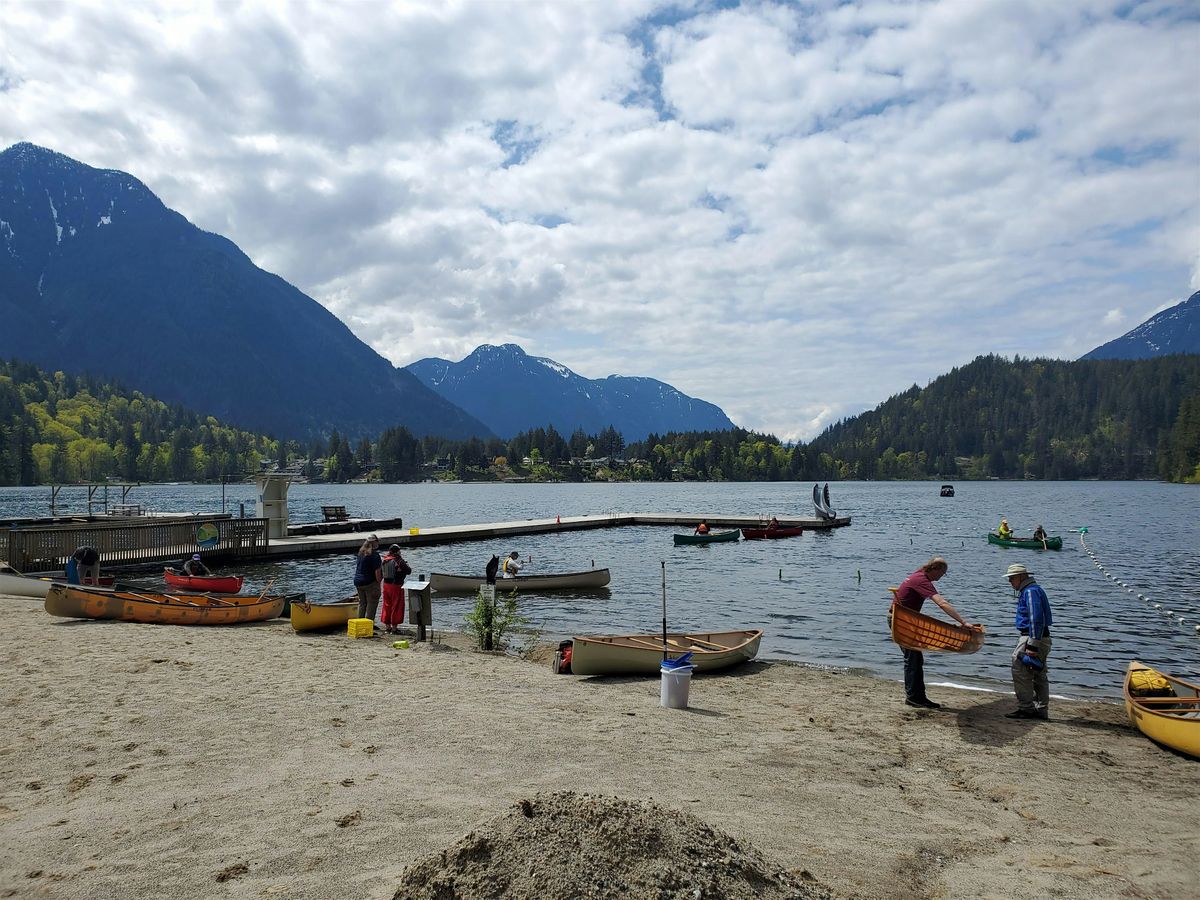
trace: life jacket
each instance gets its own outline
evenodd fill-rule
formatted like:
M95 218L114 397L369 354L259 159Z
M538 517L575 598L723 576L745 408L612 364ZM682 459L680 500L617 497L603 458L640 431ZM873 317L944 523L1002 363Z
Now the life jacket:
M697 526L697 533L702 534L706 534L710 531L707 525L702 523Z

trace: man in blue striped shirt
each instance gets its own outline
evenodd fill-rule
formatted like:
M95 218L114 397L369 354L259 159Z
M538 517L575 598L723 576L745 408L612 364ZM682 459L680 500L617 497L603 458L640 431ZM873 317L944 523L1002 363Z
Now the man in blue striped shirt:
M1024 565L1014 564L1008 567L1006 578L1018 595L1014 624L1021 635L1012 657L1012 674L1018 709L1005 715L1009 718L1048 720L1049 688L1047 661L1051 647L1050 627L1052 623L1051 609L1045 592Z

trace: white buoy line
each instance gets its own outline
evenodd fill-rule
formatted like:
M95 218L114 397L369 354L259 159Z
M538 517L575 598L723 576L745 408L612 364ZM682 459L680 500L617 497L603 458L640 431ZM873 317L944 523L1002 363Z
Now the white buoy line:
M1087 544L1086 539L1087 529L1080 527L1079 532L1081 546L1099 571L1107 578L1120 587L1125 588L1127 593L1133 594L1139 599L1155 610L1161 612L1170 620L1179 625L1193 625L1196 632L1200 635L1200 622L1196 617L1188 618L1184 613L1192 614L1191 609L1179 610L1164 608L1164 604L1148 597L1109 572Z

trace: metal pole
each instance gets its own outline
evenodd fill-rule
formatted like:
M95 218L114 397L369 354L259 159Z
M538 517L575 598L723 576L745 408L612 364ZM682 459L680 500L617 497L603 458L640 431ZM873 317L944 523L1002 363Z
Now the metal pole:
M663 647L663 661L667 660L668 647L667 636L666 588L665 565L665 561L661 561L662 573L662 625Z

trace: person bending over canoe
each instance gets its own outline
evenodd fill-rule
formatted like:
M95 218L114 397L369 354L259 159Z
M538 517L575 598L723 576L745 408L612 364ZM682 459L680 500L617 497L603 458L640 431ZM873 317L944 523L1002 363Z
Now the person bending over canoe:
M203 562L199 553L195 553L189 560L184 563L182 570L185 575L196 577L211 576L212 572Z
M925 600L931 600L961 625L978 629L979 625L969 624L935 588L934 583L942 578L948 570L948 564L944 558L935 556L905 579L895 593L894 602L919 612ZM905 703L910 706L937 709L942 705L927 698L923 674L923 653L919 651L901 648L904 658Z

